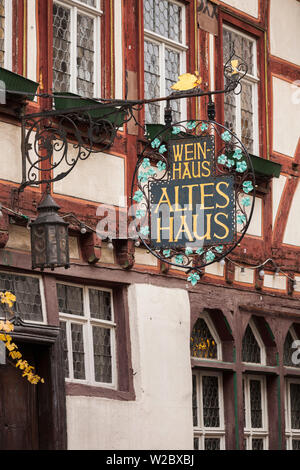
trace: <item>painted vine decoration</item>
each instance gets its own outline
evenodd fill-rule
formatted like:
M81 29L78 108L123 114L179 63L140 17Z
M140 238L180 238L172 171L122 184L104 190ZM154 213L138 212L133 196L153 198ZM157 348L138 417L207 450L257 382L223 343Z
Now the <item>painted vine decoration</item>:
M195 286L200 279L204 266L220 261L232 251L240 243L246 232L253 214L255 198L255 178L251 160L246 148L230 129L214 121L201 120L199 121L183 121L163 128L146 146L138 159L133 180L131 196L135 206L136 227L140 241L156 257L168 265L179 267L186 270L190 284ZM173 139L185 141L184 140L194 136L201 137L209 137L213 140L215 153L213 161L212 175L216 177L232 175L234 179L234 195L233 200L235 217L233 229L236 235L231 243L221 243L197 246L193 243L171 248L166 245L159 250L155 249L151 242L151 196L149 190L152 182L163 182L170 181L171 162L169 156L168 142ZM199 175L193 173L193 177Z
M4 320L6 321L0 320L0 341L2 341L9 352L9 356L15 363L15 367L22 371L22 377L26 378L33 386L40 382L44 384L44 379L35 373L35 368L28 363L23 357L17 345L13 342L12 338L9 334L14 330L14 324L7 319ZM5 291L7 292L0 292L1 305L10 316L14 315L12 308L16 298L11 292Z

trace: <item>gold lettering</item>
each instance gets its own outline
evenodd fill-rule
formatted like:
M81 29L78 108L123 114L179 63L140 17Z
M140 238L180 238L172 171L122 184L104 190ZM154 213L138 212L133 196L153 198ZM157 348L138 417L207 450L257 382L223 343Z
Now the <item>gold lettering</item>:
M185 159L186 161L190 161L194 159L194 156L193 156L190 158L188 158L188 154L193 154L193 149L191 150L187 150L187 147L192 146L194 145L191 143L187 144L185 144Z
M167 227L161 227L161 220L159 217L157 220L157 243L161 243L161 232L165 230L168 230L169 232L169 242L173 242L173 223L174 217L170 217L169 220L169 226Z
M213 194L205 194L205 187L208 186L214 186L214 183L212 182L210 183L205 183L198 185L200 186L201 200L201 204L203 209L212 209L215 207L213 206L205 207L205 198L208 197L213 197Z
M226 204L222 206L218 204L216 204L216 208L226 208L229 204L229 197L224 192L220 190L220 185L225 185L228 189L229 184L225 182L219 182L216 186L216 190L218 194L219 194L225 199L226 203Z
M182 161L183 144L181 144L179 145L173 146L173 149L175 162L178 161Z
M179 186L175 186L174 188L175 198L175 208L174 212L179 212L179 211L181 212L186 210L186 208L184 208L184 209L179 206Z
M190 175L189 165L188 163L184 163L185 170L184 171L182 177L182 179L185 179L186 175L190 180L191 178L191 173Z
M198 159L201 159L201 152L204 158L205 159L206 159L207 151L207 143L205 140L204 145L204 150L203 148L203 147L202 147L200 142L197 143L198 157Z
M206 216L206 220L207 226L206 233L203 235L198 235L197 226L198 228L198 215L200 214L196 214L194 215L193 216L193 233L196 240L212 239L211 238L211 220L212 214L207 214Z
M203 168L208 172L204 173L202 171L202 177L207 177L211 175L210 162L208 161L203 161L202 164L202 170ZM208 168L205 167L208 166Z
M171 178L176 179L181 179L181 171L182 165L181 163L177 164L179 165L177 169L176 166L176 165L174 162L173 167L173 177ZM178 178L176 178L176 172L180 173L179 174Z
M187 188L188 188L189 205L189 210L192 210L193 202L193 188L199 186L196 184L192 185L188 185L182 186L182 189Z
M225 235L222 237L218 236L215 232L214 236L219 239L221 240L226 238L228 236L229 232L229 228L217 218L222 215L223 216L227 219L228 219L228 214L227 214L220 212L219 213L215 215L214 220L216 224L224 228L225 232Z
M181 216L181 225L175 238L175 242L177 242L180 234L182 233L187 234L188 238L190 242L193 242L193 238L191 234L188 226L186 222L186 216L184 215L185 216Z
M192 164L192 174L194 178L199 178L201 175L201 170L200 172L201 166L200 162L197 162L193 161ZM196 175L195 173L195 165L199 166L198 167L198 171Z
M162 194L159 202L154 212L155 213L157 213L161 204L167 203L171 212L173 212L173 209L168 196L167 192L167 188L165 187L163 187L162 190Z

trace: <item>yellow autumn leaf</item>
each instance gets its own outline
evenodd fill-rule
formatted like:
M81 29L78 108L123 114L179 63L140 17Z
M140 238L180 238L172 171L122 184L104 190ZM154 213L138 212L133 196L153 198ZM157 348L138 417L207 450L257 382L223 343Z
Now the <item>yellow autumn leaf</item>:
M239 73L239 71L237 67L238 67L239 63L239 61L237 60L232 60L231 62L232 70L233 68L232 75Z
M7 321L8 322L4 323L3 328L2 328L5 332L9 332L14 330L14 326L11 322Z
M179 91L189 90L200 86L202 82L202 79L197 71L195 71L194 74L187 73L183 74L178 77L178 82L170 87L173 89Z

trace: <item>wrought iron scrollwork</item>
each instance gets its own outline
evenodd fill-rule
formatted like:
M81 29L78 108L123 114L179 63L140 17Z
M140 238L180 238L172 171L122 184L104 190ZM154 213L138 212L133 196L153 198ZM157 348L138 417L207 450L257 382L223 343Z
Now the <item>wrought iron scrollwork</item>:
M23 191L26 186L56 182L66 177L73 169L80 160L86 160L91 154L103 151L111 147L117 134L118 128L131 118L131 111L125 116L128 108L124 106L115 111L113 115L108 114L100 118L92 117L90 112L82 110L66 112L52 111L24 116L22 120L23 181L18 191ZM119 116L123 113L124 118L121 123Z

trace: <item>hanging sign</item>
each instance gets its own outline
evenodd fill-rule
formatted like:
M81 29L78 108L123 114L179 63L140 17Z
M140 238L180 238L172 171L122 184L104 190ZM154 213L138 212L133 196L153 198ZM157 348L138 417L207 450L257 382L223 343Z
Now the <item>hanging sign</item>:
M168 153L170 160L169 180L153 181L149 183L150 199L151 231L151 242L155 249L188 246L198 248L203 246L219 244L227 244L233 241L235 234L235 202L234 179L232 175L215 176L215 151L214 136L208 135L203 136L177 140L170 140L168 146Z
M218 35L218 6L215 1L205 0L198 0L197 7L197 22L199 28L216 36Z

